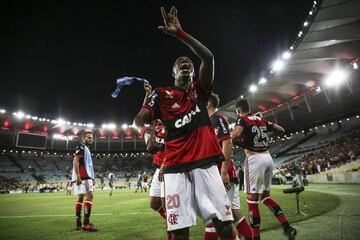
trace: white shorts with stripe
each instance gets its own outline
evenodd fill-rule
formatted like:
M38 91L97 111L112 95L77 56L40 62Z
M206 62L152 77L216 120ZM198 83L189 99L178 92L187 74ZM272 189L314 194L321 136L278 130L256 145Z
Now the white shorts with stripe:
M93 192L94 191L93 180L91 179L87 179L89 180L82 180L80 185L77 185L76 182L73 184L74 188L74 194L81 195L81 194L85 194L89 192Z
M212 166L206 169L197 168L187 174L183 173L164 174L165 184L165 195L167 219L167 230L170 231L190 227L196 224L196 215L200 217L206 222L211 219L216 218L222 221L232 221L233 219L231 209L231 205L217 167L218 166Z
M158 179L159 173L159 168L157 168L153 176L150 189L150 197L159 197L164 198L165 196L164 190L165 186L164 187L164 182L160 182Z
M229 200L231 204L231 209L240 209L240 205L239 188L239 184L231 183L231 189L227 191L227 193Z
M245 182L244 180L245 186L244 191L247 193L262 193L265 191L270 191L271 183L272 180L273 162L271 155L267 152L263 153L259 153L246 157L244 164L244 176Z

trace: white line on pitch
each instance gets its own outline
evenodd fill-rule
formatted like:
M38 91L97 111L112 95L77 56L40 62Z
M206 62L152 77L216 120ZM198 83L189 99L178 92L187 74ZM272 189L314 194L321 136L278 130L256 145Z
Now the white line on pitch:
M74 217L74 215L15 215L13 216L0 216L0 219L4 219L17 218L35 218L52 217ZM97 213L91 215L94 216L103 216L112 215L112 213L100 213L96 214Z

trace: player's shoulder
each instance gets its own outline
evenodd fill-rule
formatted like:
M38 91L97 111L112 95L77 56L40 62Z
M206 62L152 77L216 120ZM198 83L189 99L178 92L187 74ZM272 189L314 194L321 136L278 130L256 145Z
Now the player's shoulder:
M85 144L81 143L82 144L77 145L75 149L78 150L84 150L85 148Z

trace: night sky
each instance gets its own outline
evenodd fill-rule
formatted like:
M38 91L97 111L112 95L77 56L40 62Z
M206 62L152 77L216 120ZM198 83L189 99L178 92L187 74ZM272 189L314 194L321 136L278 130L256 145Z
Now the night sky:
M223 104L235 98L248 88L249 84L258 80L262 71L268 69L272 61L292 44L314 1L309 0L295 1L283 0L191 1L157 1L153 0L135 1L57 1L53 0L33 1L0 0L0 107L11 111L22 110L27 113L54 119L61 117L67 120L100 124L104 122L131 123L142 103L144 92L140 83L125 88L117 99L112 99L110 95L115 88L115 78L123 76L135 76L147 78L154 87L174 84L171 73L173 63L178 56L188 55L194 62L197 71L199 64L197 57L182 43L158 30L157 26L163 24L159 7L164 6L168 9L173 5L177 6L179 19L184 30L199 40L211 50L215 57L215 90L219 95Z

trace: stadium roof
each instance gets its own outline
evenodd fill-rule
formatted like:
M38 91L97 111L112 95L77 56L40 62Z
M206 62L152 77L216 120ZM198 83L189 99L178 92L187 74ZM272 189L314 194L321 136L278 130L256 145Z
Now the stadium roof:
M360 0L325 0L320 3L316 1L295 41L288 51L278 58L277 62L267 74L259 77L264 77L258 83L253 85L249 91L221 107L220 112L229 117L230 121L235 119L235 102L242 97L247 98L252 108L252 112L262 112L265 117L282 125L288 130L292 131L319 124L323 122L358 113L360 109L360 94L359 71L356 71L359 63L360 49Z

